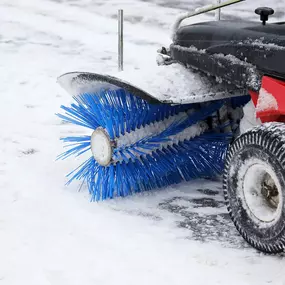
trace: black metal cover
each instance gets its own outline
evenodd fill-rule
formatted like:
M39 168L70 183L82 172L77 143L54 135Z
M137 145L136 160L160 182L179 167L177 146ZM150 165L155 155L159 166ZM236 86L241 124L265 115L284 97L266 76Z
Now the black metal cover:
M237 21L210 21L181 27L177 32L174 42L170 48L172 57L181 62L209 73L215 76L220 76L230 81L240 83L239 85L246 86L255 89L259 87L254 83L252 87L247 77L252 72L252 68L256 68L255 72L285 79L285 23L263 24L259 22ZM232 59L229 55L235 56Z

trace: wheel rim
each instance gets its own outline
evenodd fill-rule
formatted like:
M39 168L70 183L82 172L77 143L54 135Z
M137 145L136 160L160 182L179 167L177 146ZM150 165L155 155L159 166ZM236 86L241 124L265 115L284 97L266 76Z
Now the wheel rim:
M264 227L271 225L278 221L282 212L282 195L280 183L275 173L271 167L263 161L257 159L246 161L240 172L240 188L240 194L245 208L248 214L259 226Z

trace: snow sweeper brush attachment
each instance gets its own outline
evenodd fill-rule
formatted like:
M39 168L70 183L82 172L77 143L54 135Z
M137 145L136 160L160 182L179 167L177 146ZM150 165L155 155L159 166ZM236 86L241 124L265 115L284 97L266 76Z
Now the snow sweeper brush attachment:
M86 181L93 200L102 200L163 187L201 177L210 178L221 174L224 167L224 157L232 134L223 132L228 125L214 124L212 119L223 106L224 100L216 100L210 103L198 104L173 105L162 103L140 92L134 87L133 91L136 95L130 92L132 88L128 85L129 91L111 84L119 82L111 77L105 77L105 88L102 81L90 81L91 74L69 74L59 79L62 85L73 85L76 80L81 82L81 93L74 97L75 102L68 107L62 106L63 114L58 114L59 117L67 122L81 126L89 130L86 136L75 136L63 138L69 149L59 157L66 158L72 155L78 156L84 153L88 152L91 156L75 170L68 175L70 182L75 179L82 179Z
M224 167L224 159L228 146L232 139L236 123L233 119L229 119L228 109L234 103L230 98L241 98L242 103L247 90L244 86L237 86L228 81L217 80L218 74L207 73L194 66L195 70L182 64L183 57L171 58L171 50L163 49L165 53L158 54L158 66L154 66L144 71L122 71L112 75L107 75L75 72L62 75L58 80L59 84L74 97L75 102L68 107L62 106L63 114L57 115L66 122L81 126L89 130L85 136L77 136L67 137L62 139L69 149L58 157L64 159L72 155L78 156L89 153L89 158L68 175L69 182L81 179L87 183L92 199L97 201L163 187L197 178L212 178L221 174ZM227 2L221 5L228 5L232 2L241 2L237 0ZM256 73L250 72L253 79ZM215 10L220 6L214 5Z

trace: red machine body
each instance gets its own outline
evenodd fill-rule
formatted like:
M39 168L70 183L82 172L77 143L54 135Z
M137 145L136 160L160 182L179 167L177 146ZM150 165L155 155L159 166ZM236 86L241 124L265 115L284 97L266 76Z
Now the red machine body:
M260 119L262 123L275 121L278 122L285 122L285 81L284 81L267 76L263 76L261 88L259 93L253 91L249 91L253 102L256 108L256 117ZM271 101L269 105L266 100ZM261 96L265 94L267 97ZM272 98L269 97L272 96Z

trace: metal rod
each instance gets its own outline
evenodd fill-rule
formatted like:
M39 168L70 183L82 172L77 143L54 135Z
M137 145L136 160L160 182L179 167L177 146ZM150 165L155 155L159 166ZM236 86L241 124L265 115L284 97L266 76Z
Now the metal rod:
M193 12L188 12L180 15L176 20L173 26L172 37L174 40L176 32L178 29L183 20L192 17L209 12L213 11L217 9L239 3L247 0L228 0L224 2L219 4L214 4L210 6L202 7L198 9L197 9Z
M216 10L215 16L217 21L220 21L221 19L221 8L220 8ZM218 6L219 5L221 4L221 0L216 0Z
M123 10L119 9L121 10L118 10L118 67L119 71L122 71L123 69L123 20Z

